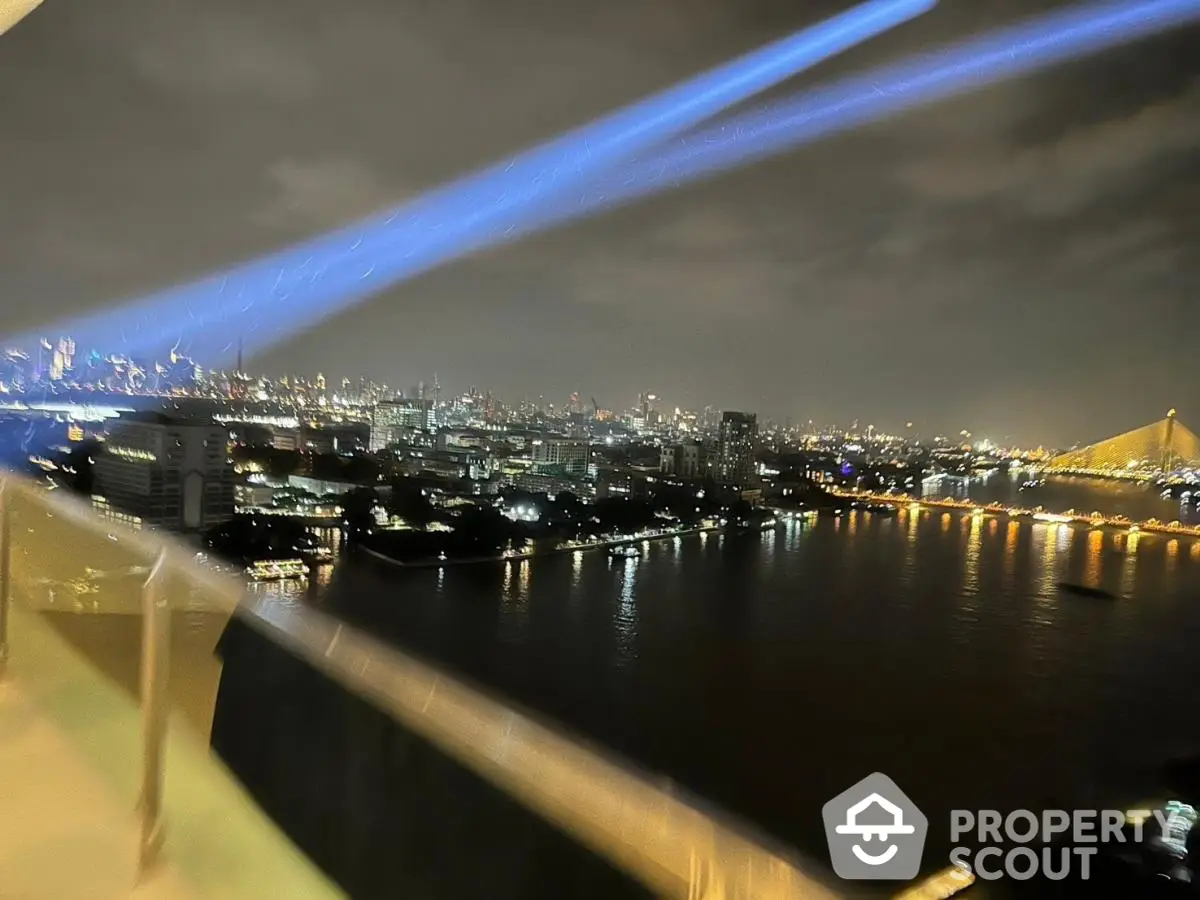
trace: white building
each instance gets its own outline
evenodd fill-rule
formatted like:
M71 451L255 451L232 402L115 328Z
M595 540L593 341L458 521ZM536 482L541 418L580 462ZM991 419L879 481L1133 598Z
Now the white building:
M586 440L556 437L537 438L532 441L532 456L535 468L542 473L551 470L572 476L581 477L587 475L590 462L590 446Z
M164 413L124 413L113 427L101 453L95 459L94 502L108 513L134 522L181 530L203 530L230 518L234 512L234 473L228 458L229 429L208 420L170 417Z

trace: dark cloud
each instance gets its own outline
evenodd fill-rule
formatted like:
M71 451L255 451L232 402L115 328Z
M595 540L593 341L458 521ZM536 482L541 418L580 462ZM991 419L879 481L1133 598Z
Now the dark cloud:
M1200 236L1200 37L1191 29L919 111L645 203L479 256L415 280L284 346L260 362L268 371L322 370L331 377L367 373L403 386L437 373L453 387L477 384L513 396L581 392L620 407L648 388L681 405L739 405L780 417L871 421L1057 442L1092 438L1152 419L1172 404L1200 422L1200 400L1186 392L1200 374L1186 334L1196 315ZM0 42L0 291L15 329L108 303L236 261L393 203L842 8L845 4L732 0L437 2L382 0L193 3L180 0L50 1ZM975 0L943 8L821 70L834 74L947 41L1048 6L1034 0Z

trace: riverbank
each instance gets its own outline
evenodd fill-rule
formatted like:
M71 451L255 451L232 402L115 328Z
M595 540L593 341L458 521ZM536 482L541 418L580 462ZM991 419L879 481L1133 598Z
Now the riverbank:
M374 560L394 567L421 569L518 561L566 553L585 552L664 540L723 530L726 526L712 524L683 529L647 532L616 538L583 542L564 542L552 548L522 551L476 557L456 558L440 558L405 561L394 558L364 545L359 545L358 550Z
M834 491L834 495L853 501L864 501L886 504L900 508L926 508L968 513L990 515L1015 519L1024 518L1051 524L1083 525L1095 528L1105 528L1135 534L1141 532L1196 538L1200 538L1200 527L1185 525L1178 521L1166 523L1153 519L1136 522L1122 516L1108 516L1098 513L1086 515L1071 511L1064 513L1053 513L1040 508L1009 507L999 503L979 504L968 500L921 498L899 495Z

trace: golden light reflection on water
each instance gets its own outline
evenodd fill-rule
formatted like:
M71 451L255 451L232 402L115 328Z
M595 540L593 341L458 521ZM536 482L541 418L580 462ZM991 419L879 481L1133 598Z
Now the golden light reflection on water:
M1104 539L1104 533L1098 529L1092 529L1087 535L1085 567L1083 576L1084 584L1095 587L1099 587L1103 581L1102 570Z
M917 539L921 514L906 508L901 511L901 517L908 517L904 519L905 529L905 538L904 569L905 573L911 573L915 567Z
M982 517L973 515L965 518L968 535L965 559L964 589L967 594L973 596L979 592L979 574L982 539Z
M1172 571L1177 567L1179 560L1180 546L1180 542L1178 538L1172 538L1167 542L1165 550L1167 567L1168 571Z
M584 552L580 551L576 551L572 553L572 587L577 588L581 583L581 577L583 565Z
M1035 582L1035 589L1042 600L1053 593L1055 578L1054 561L1057 554L1056 525L1048 525L1038 522L1031 530L1031 557L1039 560Z
M517 570L511 575L509 595L514 602L514 608L523 615L528 614L530 594L530 584L533 565L533 561L528 558L507 563L507 568Z
M1017 521L1011 519L1007 525L1005 537L1004 552L1004 576L1006 584L1011 584L1015 575L1016 563L1016 556L1021 527Z
M1137 560L1137 550L1140 539L1140 534L1135 533L1127 535L1119 534L1114 539L1114 549L1121 554L1121 563L1119 575L1119 592L1123 595L1127 595L1132 592L1136 583Z

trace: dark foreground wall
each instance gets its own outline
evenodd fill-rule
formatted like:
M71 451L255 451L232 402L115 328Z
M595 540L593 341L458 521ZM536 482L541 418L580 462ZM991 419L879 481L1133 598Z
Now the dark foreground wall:
M235 616L217 647L224 663L213 727L213 746L269 815L316 864L356 899L387 898L557 900L564 898L641 898L650 896L645 890L368 703L352 695Z

